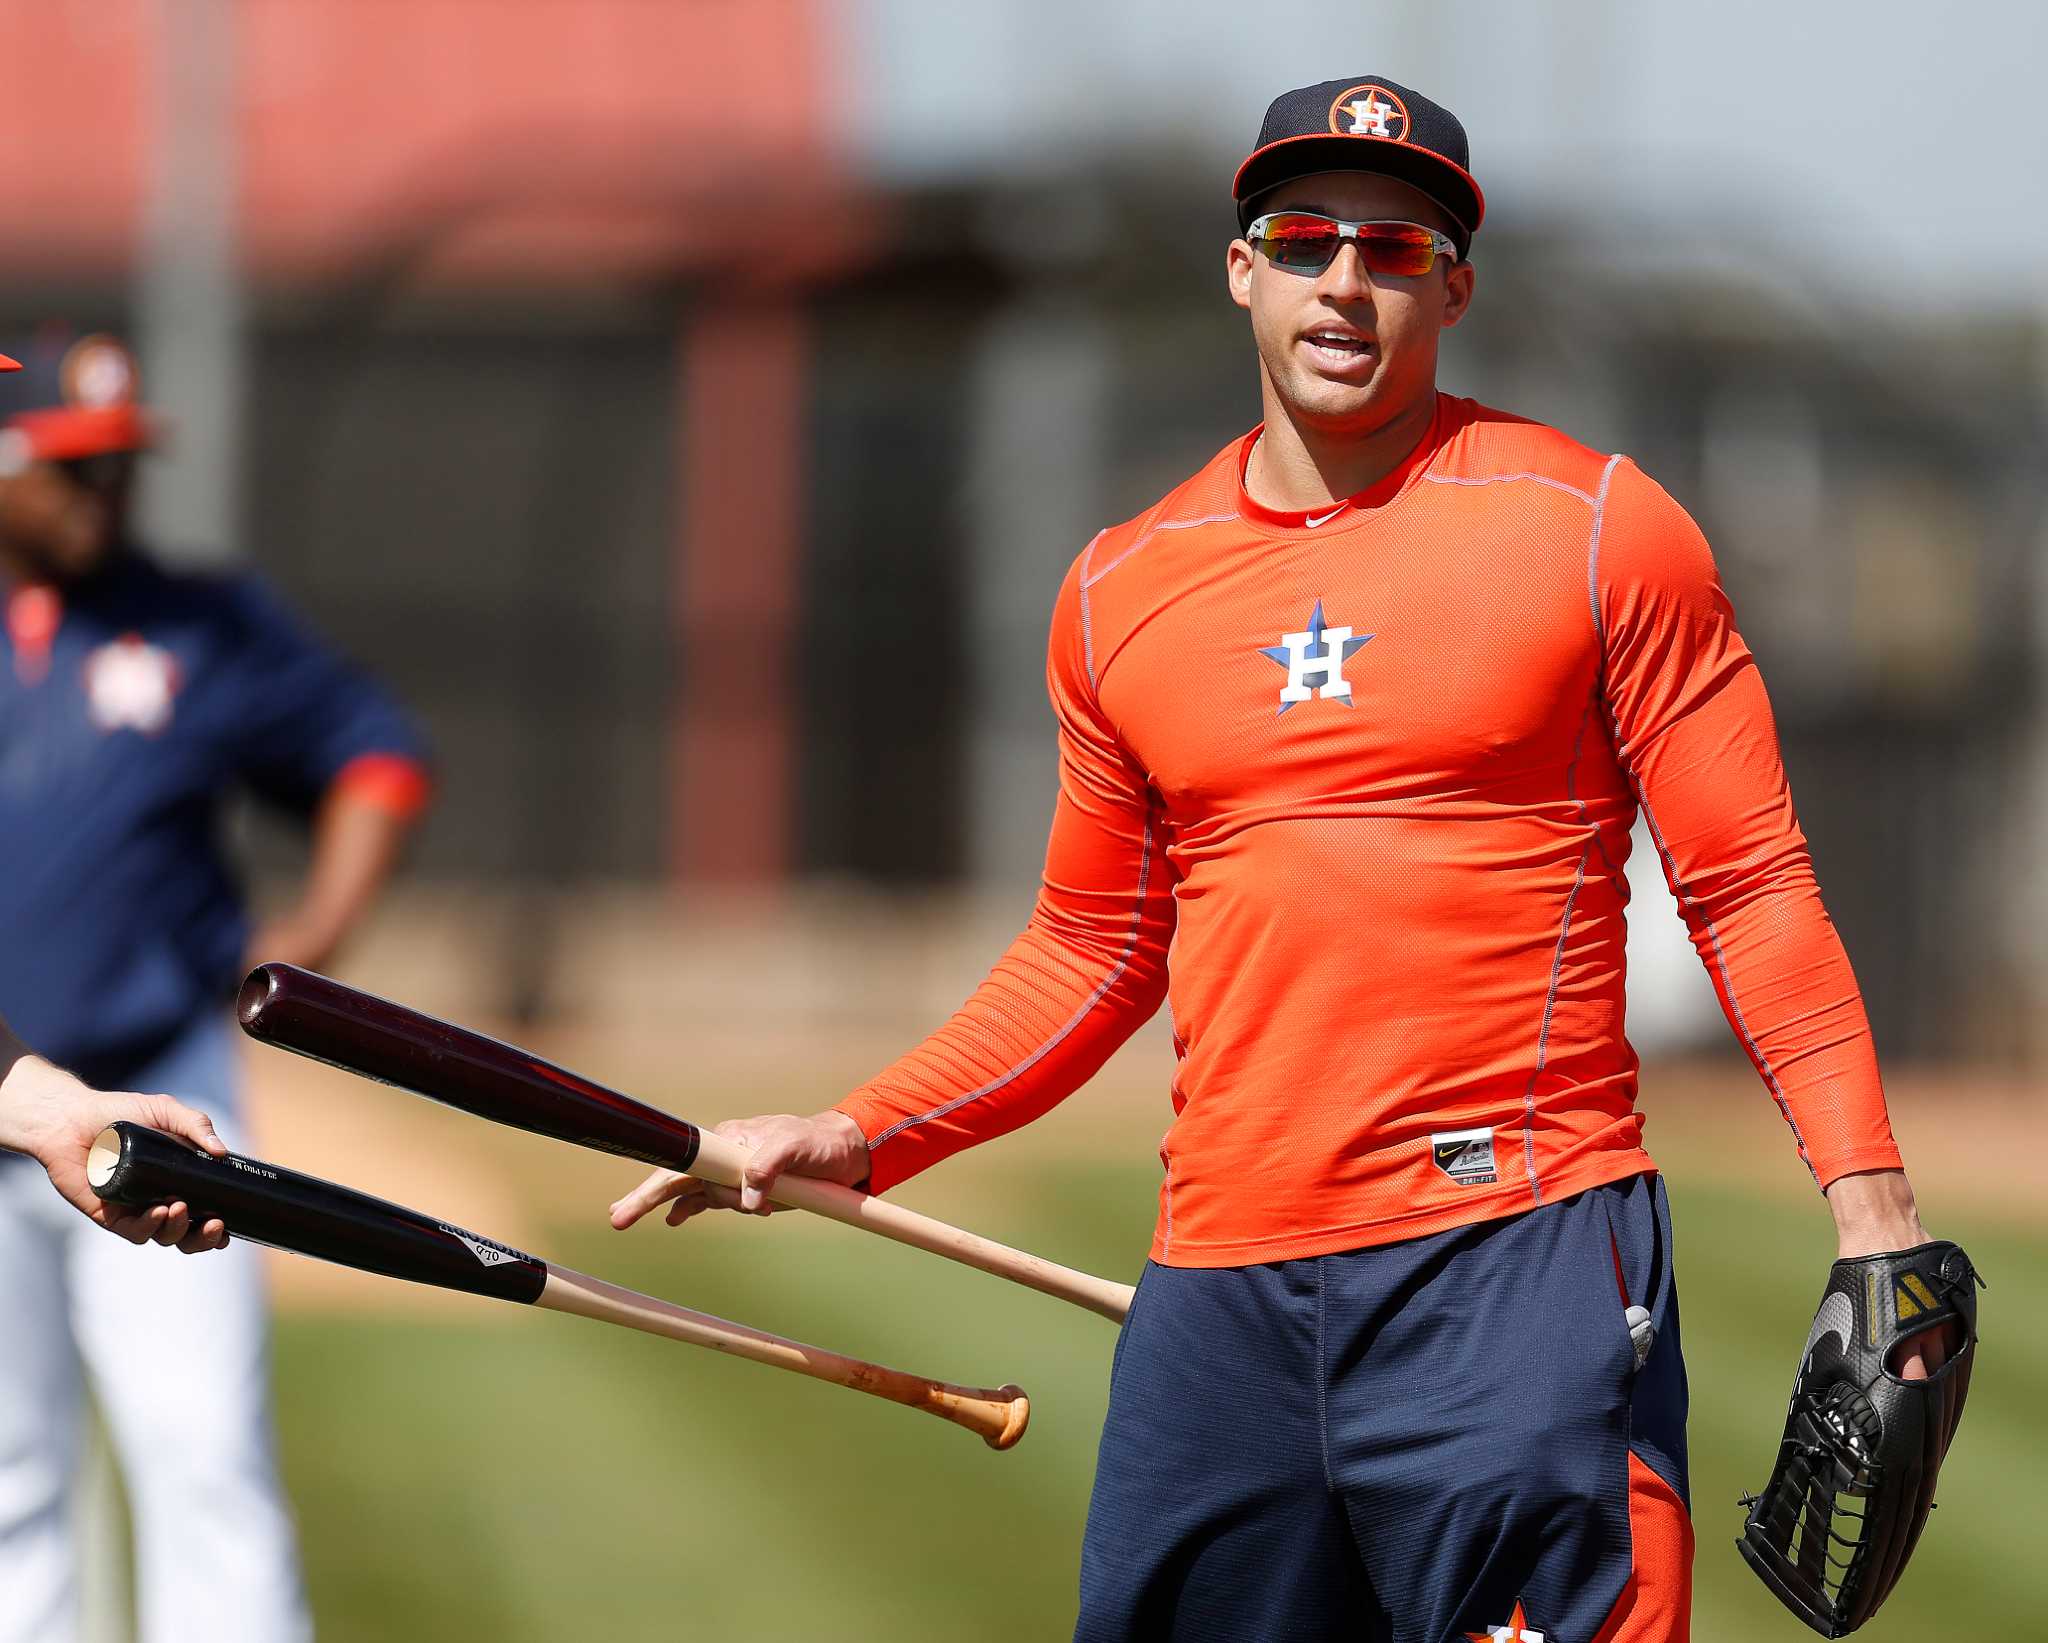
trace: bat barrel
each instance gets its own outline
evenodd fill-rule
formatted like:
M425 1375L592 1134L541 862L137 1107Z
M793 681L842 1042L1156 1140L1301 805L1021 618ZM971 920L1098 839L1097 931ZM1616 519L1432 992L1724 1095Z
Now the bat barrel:
M549 1137L678 1170L691 1169L702 1139L698 1127L519 1048L292 965L273 962L256 967L242 983L237 1002L238 1020L248 1036L493 1121Z
M537 1301L546 1283L547 1266L535 1257L400 1206L331 1182L236 1154L217 1159L148 1128L121 1121L99 1134L88 1161L88 1183L106 1201L137 1206L183 1200L198 1221L218 1216L233 1236L372 1273L527 1304Z

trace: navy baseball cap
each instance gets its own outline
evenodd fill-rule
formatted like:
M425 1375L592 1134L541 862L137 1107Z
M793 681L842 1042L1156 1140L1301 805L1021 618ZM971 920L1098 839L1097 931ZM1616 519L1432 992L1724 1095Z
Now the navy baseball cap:
M65 325L50 325L8 345L21 362L18 374L0 380L0 433L5 435L5 455L10 466L33 460L66 460L148 448L156 442L156 423L138 402L139 373L133 353L117 338L104 332L80 335Z
M1469 147L1464 127L1451 112L1417 92L1382 76L1329 81L1284 93L1269 105L1256 145L1236 174L1232 190L1241 229L1253 219L1252 202L1272 188L1301 176L1330 171L1359 171L1388 176L1417 188L1449 214L1461 259L1484 216L1484 196L1469 170Z

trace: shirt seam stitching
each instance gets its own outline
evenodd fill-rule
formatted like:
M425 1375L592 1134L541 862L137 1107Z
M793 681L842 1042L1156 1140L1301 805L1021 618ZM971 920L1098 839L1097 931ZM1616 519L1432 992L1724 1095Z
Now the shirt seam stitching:
M1605 860L1606 852L1598 828L1576 786L1587 728L1592 717L1593 697L1590 693L1578 726L1566 772L1566 797L1576 808L1580 822L1591 830L1588 841L1580 852L1573 881L1565 900L1544 1001L1534 1064L1525 1087L1523 1105L1523 1144L1525 1173L1533 1204L1544 1203L1534 1138L1537 1087L1544 1071L1571 924L1593 850L1597 846ZM1587 501L1593 510L1588 549L1589 587L1597 554L1609 481L1620 458L1617 454L1606 462L1597 494L1593 497L1563 482L1532 474L1491 476L1503 479L1526 478L1567 490ZM1487 483L1492 481L1447 479L1446 483ZM1593 605L1597 638L1599 628L1597 598ZM1601 669L1596 665L1596 688Z
M1426 473L1421 477L1424 483L1465 487L1475 487L1502 482L1527 481L1562 491L1597 509L1600 499L1577 486L1554 477L1529 471L1515 472L1478 476L1445 475ZM1609 469L1618 458L1610 458ZM1604 497L1604 474L1601 493Z
M1106 577L1112 571L1144 548L1161 532L1196 528L1205 525L1227 523L1237 518L1236 513L1230 513L1163 521L1151 526L1131 545L1090 576L1084 571L1083 590Z
M1100 531L1090 541L1082 554L1077 579L1084 649L1084 670L1091 689L1095 688L1092 630L1092 615L1089 591L1091 585L1088 574L1093 552L1107 531Z
M1598 560L1604 525L1604 512L1613 474L1624 458L1621 453L1611 455L1602 471L1597 493L1593 500L1594 513L1588 544L1588 600L1595 636L1600 651L1603 674L1605 665L1606 631L1598 596Z
M1537 1085L1547 1065L1547 1053L1571 922L1593 850L1599 843L1599 830L1575 785L1586 733L1592 714L1593 700L1590 694L1580 720L1567 770L1567 798L1576 806L1581 822L1591 828L1591 836L1580 852L1573 882L1565 902L1544 1003L1535 1062L1524 1092L1524 1166L1533 1203L1544 1203L1535 1152L1534 1123Z
M1817 1182L1819 1177L1802 1131L1770 1060L1748 1025L1715 921L1681 877L1652 807L1633 771L1629 772L1649 828L1677 896L1696 913L1707 932L1736 1031L1793 1134L1801 1160Z

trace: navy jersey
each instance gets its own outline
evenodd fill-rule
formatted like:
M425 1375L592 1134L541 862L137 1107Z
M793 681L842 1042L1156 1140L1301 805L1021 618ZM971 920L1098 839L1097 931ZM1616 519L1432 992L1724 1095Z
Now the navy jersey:
M116 1084L204 1009L225 1007L251 933L243 896L220 839L222 802L237 788L304 814L351 768L424 771L422 736L390 695L323 645L256 579L245 574L174 574L132 550L60 596L39 587L13 590L0 646L0 1003L25 1043L98 1082Z

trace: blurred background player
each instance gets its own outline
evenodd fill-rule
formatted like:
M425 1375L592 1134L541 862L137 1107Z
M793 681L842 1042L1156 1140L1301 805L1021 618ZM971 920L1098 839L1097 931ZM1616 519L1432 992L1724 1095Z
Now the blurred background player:
M0 595L6 604L0 660L0 994L23 1037L92 1084L165 1090L204 1105L235 1136L237 1074L229 998L240 973L260 959L323 965L376 897L429 795L423 741L395 700L309 633L251 576L178 574L155 563L126 528L136 459L153 441L131 354L117 339L46 330L15 349L25 370L0 384ZM166 1273L84 1230L22 1166L0 1166L0 1438L0 1639L60 1643L74 1635L78 1583L67 1508L81 1443L81 1369L89 1372L127 1482L134 1519L140 1632L147 1643L193 1638L287 1640L310 1635L291 1524L273 1460L261 1270L244 1251ZM222 845L223 805L241 791L311 818L311 860L295 906L255 929Z
M180 1205L161 1205L139 1212L103 1204L84 1181L85 1157L98 1130L122 1117L169 1131L217 1155L225 1152L208 1119L167 1097L98 1092L30 1052L0 1016L0 1150L22 1153L42 1163L58 1191L90 1219L134 1243L152 1241L183 1248L190 1254L224 1243L220 1222L192 1228ZM0 354L0 374L20 371L20 362Z
M84 1183L84 1161L96 1131L121 1117L171 1131L217 1155L226 1151L207 1118L168 1098L97 1092L30 1052L0 1016L0 1150L21 1152L43 1163L57 1189L84 1214L132 1242L155 1241L196 1251L221 1244L219 1223L193 1229L175 1205L160 1205L139 1213L103 1204ZM0 354L0 374L20 371L20 362Z

